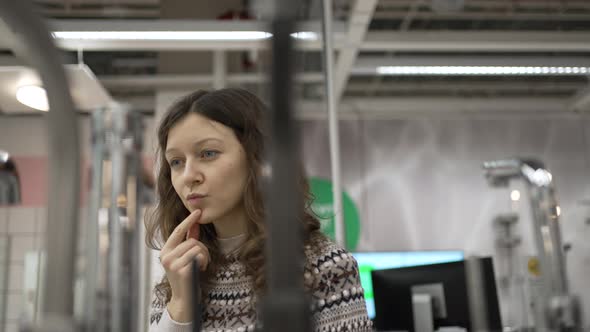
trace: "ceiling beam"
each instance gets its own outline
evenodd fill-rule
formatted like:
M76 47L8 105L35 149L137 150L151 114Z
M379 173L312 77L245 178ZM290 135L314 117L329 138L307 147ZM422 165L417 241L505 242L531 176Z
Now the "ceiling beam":
M361 51L383 51L446 52L450 53L457 52L565 52L590 52L590 32L540 31L413 31L405 32L373 31L368 34L361 47Z
M176 88L200 86L208 86L213 87L215 76L210 74L193 74L189 75L167 74L158 74L156 75L106 75L98 77L99 81L107 88L122 88L126 87L149 88ZM263 73L244 73L242 74L226 74L224 80L225 84L263 83L269 81L269 76ZM295 80L299 83L322 83L324 79L323 73L304 73L296 75Z
M353 67L359 52L359 47L364 39L377 4L377 0L356 0L349 17L349 25L348 32L345 38L348 42L340 50L334 70L334 99L337 106L342 96L350 75L351 69Z

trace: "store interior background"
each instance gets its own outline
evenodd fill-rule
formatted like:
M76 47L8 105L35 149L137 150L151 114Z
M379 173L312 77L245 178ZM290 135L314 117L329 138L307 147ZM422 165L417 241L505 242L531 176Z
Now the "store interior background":
M518 183L503 189L489 187L481 169L484 161L512 157L533 157L544 161L554 176L561 212L563 242L571 246L567 253L567 267L572 292L581 296L586 324L590 324L590 190L590 92L587 75L473 75L387 76L374 73L374 67L384 63L493 63L568 66L590 67L590 2L578 0L548 1L465 0L462 9L447 12L434 9L446 1L392 0L333 0L338 25L335 64L336 90L341 112L340 133L342 184L360 211L361 231L357 251L464 250L467 255L495 255L497 278L502 277L502 258L496 246L497 229L493 222L498 215L510 212L519 213L518 232L524 239L517 252L523 259L522 276L527 276L525 258L534 253L530 212L524 186ZM171 50L163 46L136 50L108 47L82 51L83 60L112 99L127 103L145 115L146 164L150 163L154 149L154 125L172 100L191 90L239 86L265 96L264 50L230 50L220 42L189 49ZM6 330L14 332L26 298L22 296L27 286L25 254L43 247L46 218L48 152L44 113L27 108L6 109L0 100L0 148L13 154L21 175L23 200L21 206L0 207L0 236L12 236L10 254L0 266L8 266L8 284L0 291L6 298ZM243 1L118 0L44 0L36 1L43 16L58 20L101 20L174 19L215 20L246 8ZM331 179L321 48L311 48L298 54L304 74L296 90L301 131L302 155L308 175ZM10 83L2 75L3 67L27 65L11 51L11 35L4 26L0 30L0 88ZM515 298L499 288L504 323L524 320ZM82 154L88 162L90 154L89 110L79 112ZM301 9L312 19L320 19L320 1L308 1ZM78 51L64 48L64 59L74 65L78 60ZM515 203L509 196L514 189L523 194ZM161 272L154 268L154 279Z

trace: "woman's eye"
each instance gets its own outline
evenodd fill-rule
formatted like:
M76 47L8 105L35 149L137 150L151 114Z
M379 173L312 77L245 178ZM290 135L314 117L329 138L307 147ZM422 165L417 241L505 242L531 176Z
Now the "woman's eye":
M174 168L180 165L181 161L177 159L174 159L170 161L169 164L171 168Z
M206 159L210 159L216 157L219 153L218 151L210 150L206 150L202 152L202 157Z

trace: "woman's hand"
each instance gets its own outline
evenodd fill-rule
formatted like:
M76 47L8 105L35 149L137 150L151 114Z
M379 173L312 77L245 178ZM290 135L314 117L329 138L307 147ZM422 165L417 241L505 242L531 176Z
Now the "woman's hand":
M204 244L198 240L199 220L201 216L201 210L197 209L178 225L168 239L162 249L160 255L160 260L165 270L167 278L170 284L172 292L171 302L168 305L168 311L172 319L178 322L187 322L192 321L191 312L192 263L196 257L201 271L206 270L210 257L208 250Z

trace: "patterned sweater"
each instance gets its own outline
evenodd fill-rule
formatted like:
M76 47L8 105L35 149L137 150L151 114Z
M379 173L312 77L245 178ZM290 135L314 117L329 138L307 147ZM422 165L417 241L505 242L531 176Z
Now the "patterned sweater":
M357 332L372 331L372 324L367 315L363 292L360 282L357 263L351 254L328 240L322 240L313 247L305 246L306 263L304 271L305 285L310 290L312 301L311 306L313 330L317 332L342 331L353 331ZM203 305L202 330L207 332L220 331L253 331L259 327L256 309L258 304L252 286L252 278L246 275L244 265L238 261L233 261L220 268L216 276L213 286L205 297ZM166 304L154 300L150 317L150 332L191 332L191 323L178 323L171 319L166 308Z

